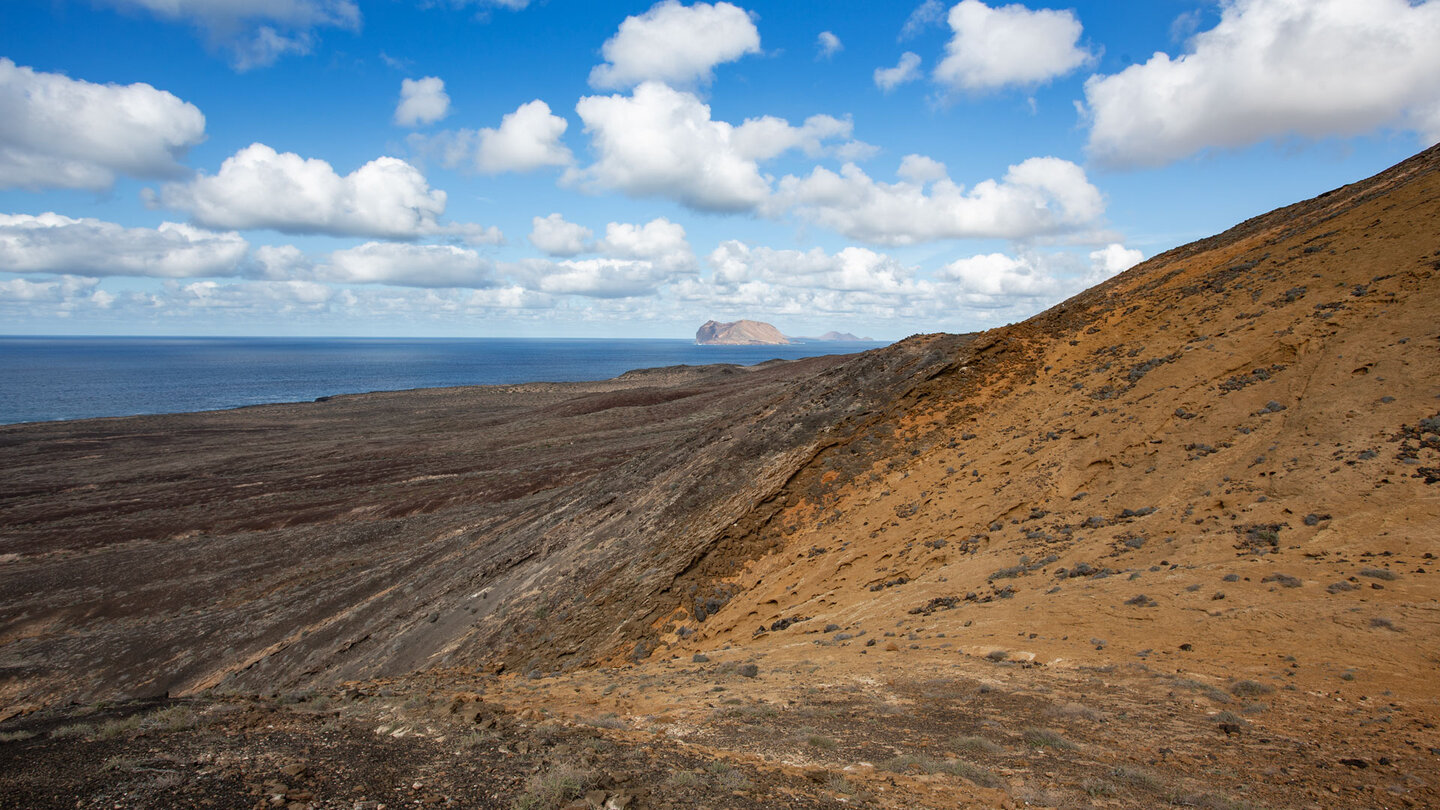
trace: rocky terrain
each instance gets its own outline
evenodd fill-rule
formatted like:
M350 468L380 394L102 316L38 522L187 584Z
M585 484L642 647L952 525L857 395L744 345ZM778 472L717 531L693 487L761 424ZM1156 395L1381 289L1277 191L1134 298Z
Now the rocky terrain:
M727 323L721 323L711 320L702 325L696 332L696 343L700 345L785 345L792 342L771 324L750 320L743 320Z
M377 394L228 412L0 427L0 807L840 807L1440 807L1440 350L1440 148L1391 170L1159 256L1028 321L972 336L922 335L875 352L742 368L725 366L638 371L609 382Z

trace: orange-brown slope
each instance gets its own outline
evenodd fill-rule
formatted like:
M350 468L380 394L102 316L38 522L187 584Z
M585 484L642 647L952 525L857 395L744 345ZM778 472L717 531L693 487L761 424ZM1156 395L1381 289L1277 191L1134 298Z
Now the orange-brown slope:
M1440 149L1432 149L1385 173L1158 257L1027 322L994 330L958 346L927 335L887 349L895 357L922 348L951 351L948 364L922 363L888 403L832 436L760 509L743 518L664 594L617 632L650 639L656 650L642 665L499 682L497 699L522 707L661 733L719 753L788 766L841 770L876 790L881 806L1087 806L1436 806L1440 797L1433 775L1440 752L1440 571ZM1005 792L1004 800L980 795L978 784Z
M1381 175L1246 223L1229 233L1162 255L1027 322L985 333L943 373L910 394L872 434L897 443L880 455L857 446L831 448L792 483L805 495L759 530L780 548L728 582L738 594L708 622L676 615L667 642L683 649L782 642L774 638L835 624L848 630L891 625L930 605L924 619L970 653L997 650L1062 665L1129 656L1217 678L1244 677L1334 692L1390 690L1413 700L1435 701L1440 625L1440 488L1440 150L1432 149ZM776 621L808 617L793 629L770 631Z

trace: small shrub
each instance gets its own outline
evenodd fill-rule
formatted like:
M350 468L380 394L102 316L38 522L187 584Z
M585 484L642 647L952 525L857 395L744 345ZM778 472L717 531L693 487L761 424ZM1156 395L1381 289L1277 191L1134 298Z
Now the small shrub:
M989 660L997 663L1005 661L1008 657L1008 653L1004 650L997 650L999 649L990 651L985 657Z
M931 773L938 767L938 763L931 758L909 754L901 754L883 761L877 764L877 769L899 773L906 773L912 771L918 771L924 773Z
M1237 697L1256 697L1273 693L1275 691L1273 687L1253 680L1241 680L1230 686L1230 692Z
M106 759L101 765L101 771L106 772L129 772L137 769L140 762L134 758L121 756L113 756Z
M1372 628L1385 629L1397 632L1401 632L1400 628L1396 627L1391 620L1381 617L1372 617L1369 623Z
M937 767L939 772L962 778L982 787L999 787L1001 782L996 776L984 768L959 760L949 760Z
M952 749L957 752L996 754L1003 752L1002 747L988 739L978 736L958 736L951 739L949 744Z
M1022 739L1027 745L1036 748L1076 749L1076 745L1051 729L1032 727L1026 727L1022 733Z
M709 767L714 785L719 788L728 791L742 791L751 788L751 783L742 772L726 763L720 761L712 762Z
M1223 690L1212 686L1206 686L1202 691L1205 696L1217 703L1228 704L1232 700L1230 694Z
M1283 527L1283 524L1259 524L1239 526L1235 527L1235 531L1239 537L1239 541L1234 545L1243 554L1249 553L1262 554L1278 550L1279 544L1279 534Z
M596 717L582 721L586 724L597 728L616 729L623 729L628 727L619 717L616 713L611 712L607 712Z
M1079 703L1071 702L1062 705L1050 707L1046 712L1052 716L1062 718L1078 718L1094 723L1103 721L1103 716L1097 710Z
M194 728L199 722L198 718L189 707L176 705L156 711L145 718L143 724L144 728L164 732L172 732Z
M1243 727L1248 725L1248 721L1234 712L1228 710L1224 710L1214 715L1209 719L1216 723L1227 723Z
M831 773L827 779L826 784L826 788L830 791L844 795L853 795L856 791L855 786L851 783L842 775Z
M1092 798L1111 797L1117 796L1120 792L1115 784L1107 779L1100 779L1090 778L1081 783L1081 789Z
M78 723L57 727L50 732L50 738L55 739L78 738L87 738L93 736L96 730L91 724Z
M527 790L512 802L512 810L546 810L559 807L582 796L595 785L595 777L592 772L563 764L554 766L532 777L527 785Z
M1302 581L1296 577L1286 574L1277 572L1268 575L1261 579L1262 583L1276 582L1286 588L1297 588L1302 587Z
M672 772L666 780L666 784L675 787L694 787L700 784L701 778L697 773L686 770Z
M16 742L26 740L36 736L34 732L22 730L18 730L13 732L0 732L0 743Z
M812 747L827 750L834 750L837 746L836 741L826 736L813 734L806 738L806 743Z
M478 731L472 731L460 737L458 741L461 747L465 749L472 749L481 747L487 744L496 737L495 732L488 730L482 730Z
M1160 791L1164 786L1163 780L1150 772L1125 766L1118 766L1111 771L1110 778L1117 783L1134 788L1154 792Z
M1363 569L1359 572L1361 576L1387 581L1393 581L1399 579L1399 575L1389 569L1368 567Z
M1168 798L1169 803L1179 806L1201 808L1201 810L1249 810L1250 805L1219 794L1207 793L1196 794L1180 793L1175 793Z
M1356 590L1357 586L1347 581L1338 581L1326 587L1327 592L1334 594Z
M127 736L139 730L142 724L142 720L139 716L133 715L129 717L110 720L102 724L96 732L96 738L104 740L111 739L122 736Z

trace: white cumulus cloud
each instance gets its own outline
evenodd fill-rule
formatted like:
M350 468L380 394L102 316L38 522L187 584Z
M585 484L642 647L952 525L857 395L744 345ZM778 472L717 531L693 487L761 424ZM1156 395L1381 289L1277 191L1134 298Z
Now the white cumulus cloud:
M528 288L553 295L574 295L603 299L628 298L653 295L664 285L676 279L677 273L654 262L606 258L588 258L584 259L568 259L556 262L533 259L522 262L510 268Z
M167 314L185 312L211 317L233 314L276 316L318 310L336 299L350 300L349 292L312 281L292 280L288 281L251 281L228 284L211 281L185 283L167 282L163 294L152 298L152 306L165 310Z
M968 190L943 174L943 165L922 156L908 156L902 164L902 179L894 184L876 181L854 164L847 164L837 173L818 166L807 177L786 176L780 183L769 212L792 208L803 218L858 240L898 246L949 238L995 238L1024 239L1073 231L1095 222L1104 213L1104 198L1078 165L1055 157L1035 157L1011 166L1002 180L984 180Z
M1094 56L1078 44L1083 28L1073 12L1043 9L1032 11L1019 3L993 8L978 0L963 0L949 10L948 21L953 34L946 47L946 55L934 72L935 80L954 89L968 91L985 91L1010 86L1035 85L1069 73L1089 62Z
M197 107L143 82L129 85L96 84L17 65L9 59L0 58L0 187L109 189L119 173L144 178L176 177L184 172L178 160L205 138L205 118Z
M664 195L697 210L737 212L755 209L770 195L770 184L757 165L795 147L814 155L828 151L824 142L850 136L851 123L828 116L813 116L798 128L774 116L747 120L739 126L711 119L711 109L693 94L656 82L646 82L635 89L632 95L591 96L582 98L576 106L598 159L590 166L568 172L565 181L588 189L618 189L632 196ZM869 147L852 141L832 148Z
M446 168L474 169L487 174L509 172L527 172L550 166L570 166L574 161L573 155L560 139L568 127L567 119L552 114L551 109L544 101L536 99L503 116L499 128L446 131L430 136L412 134L407 140L412 149L422 154L436 156Z
M548 255L567 258L582 254L599 254L606 258L646 261L668 270L689 270L697 260L685 236L684 226L661 217L640 225L627 222L612 222L605 226L605 238L595 241L595 232L573 222L569 222L557 213L530 219L535 228L530 233L530 243Z
M1440 139L1440 2L1415 3L1408 0L1231 0L1223 4L1219 23L1191 38L1188 52L1173 58L1162 52L1115 75L1091 77L1084 86L1091 127L1088 149L1092 157L1105 164L1118 167L1161 166L1211 148L1240 148L1267 140L1296 136L1311 138L1360 135L1384 127L1416 131L1427 146Z
M118 295L99 288L100 278L63 275L39 280L19 278L0 281L0 314L4 315L7 323L18 325L28 320L41 324L53 326L52 318L92 317L108 317Z
M569 125L564 118L552 114L549 105L538 99L521 105L515 112L505 115L498 129L479 129L476 165L481 171L489 173L529 171L547 166L567 166L573 162L573 155L559 140Z
M927 28L941 23L945 15L945 8L941 0L926 0L914 9L905 22L899 37L901 41L917 36Z
M318 269L318 277L325 281L354 284L382 284L413 287L449 288L454 287L479 288L493 286L492 264L473 250L450 245L424 245L378 242L369 242L353 248L332 252L327 265Z
M314 263L306 254L294 245L263 245L253 251L250 258L249 274L266 280L289 280L313 276Z
M977 255L952 261L936 271L935 276L945 292L957 305L977 310L1008 311L1019 317L1025 317L1109 278L1142 261L1143 253L1116 243L1088 254L1089 266L1085 264L1084 257L1073 253L1043 253L1027 251L1015 256L999 253Z
M440 223L446 204L446 193L432 189L418 169L397 158L381 157L342 177L328 162L280 152L257 142L226 159L216 175L201 175L187 183L165 185L158 198L164 205L188 212L196 223L206 227L238 230L268 228L287 233L363 236L393 239L412 239L425 236L454 235L473 243L494 243L504 239L496 229L476 225Z
M535 216L532 220L532 231L528 238L532 245L548 255L558 257L570 257L593 250L592 240L594 233L591 229L565 220L561 214L553 213L546 217Z
M394 122L400 126L413 127L433 123L442 119L449 113L450 99L445 90L443 80L437 77L425 77L416 80L402 79L401 96L394 115Z
M1007 306L1011 299L1024 298L1059 297L1063 289L1061 282L1047 271L1046 267L1033 256L1016 257L998 253L993 253L964 258L951 262L936 272L937 278L957 283L959 294L971 297L970 304L979 303L984 299L1005 300Z
M248 242L236 233L212 233L189 225L165 222L157 228L129 228L92 218L77 219L50 212L37 216L0 214L0 271L16 273L49 273L91 276L142 276L173 278L237 275L249 248Z
M873 76L876 86L886 92L902 84L918 79L920 75L919 67L922 61L920 55L906 51L901 57L897 65L891 68L877 68L874 72Z
M817 58L828 60L844 49L843 44L837 35L832 32L827 30L820 33L817 38Z
M694 256L683 226L662 217L641 225L614 222L607 224L605 237L596 246L597 251L610 258L645 260L667 269L685 269L694 265Z
M557 213L545 218L535 217L531 242L552 256L574 256L581 253L599 253L598 257L580 259L568 258L562 261L528 260L510 266L511 271L530 289L553 295L578 295L592 298L613 299L654 295L662 286L694 276L695 258L683 227L662 217L643 224L611 222L606 226L604 238L592 242L592 230L566 221Z
M727 240L712 251L707 260L713 271L715 282L726 285L738 285L759 282L778 287L817 289L833 291L896 294L922 294L926 288L925 282L915 282L913 268L906 267L892 257L864 248L851 246L830 255L819 248L803 251L751 246L737 240Z
M923 184L941 180L948 177L948 171L944 163L935 160L927 156L916 154L910 154L903 157L896 175L913 183Z
M1143 252L1137 249L1128 249L1123 244L1113 243L1103 248L1089 253L1093 268L1092 279L1097 282L1113 276L1138 264L1145 259Z
M760 36L746 10L727 2L682 5L676 0L665 0L641 15L627 17L621 24L617 33L603 44L602 52L607 63L596 66L590 74L589 83L596 88L624 88L653 80L679 85L710 82L715 65L735 61L748 54L760 52Z
M100 0L121 9L142 9L164 19L189 22L206 31L211 43L229 49L234 67L243 70L271 64L286 53L308 53L314 43L313 29L324 27L359 30L361 13L353 0Z

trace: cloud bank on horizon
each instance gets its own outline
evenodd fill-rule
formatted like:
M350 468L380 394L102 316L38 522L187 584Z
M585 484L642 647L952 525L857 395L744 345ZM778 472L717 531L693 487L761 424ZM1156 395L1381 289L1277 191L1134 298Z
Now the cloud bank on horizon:
M838 0L829 19L793 15L782 2L659 2L647 9L593 2L581 12L520 0L445 0L376 4L343 0L109 0L62 9L46 0L15 0L0 52L0 317L22 332L611 335L684 336L704 319L762 318L796 332L838 329L896 337L918 331L979 329L1027 316L1170 247L1270 208L1382 169L1440 137L1440 0L1188 0L1174 4L938 2L887 10L859 0ZM125 47L126 37L171 45L156 55ZM1275 198L1249 199L1260 175Z

